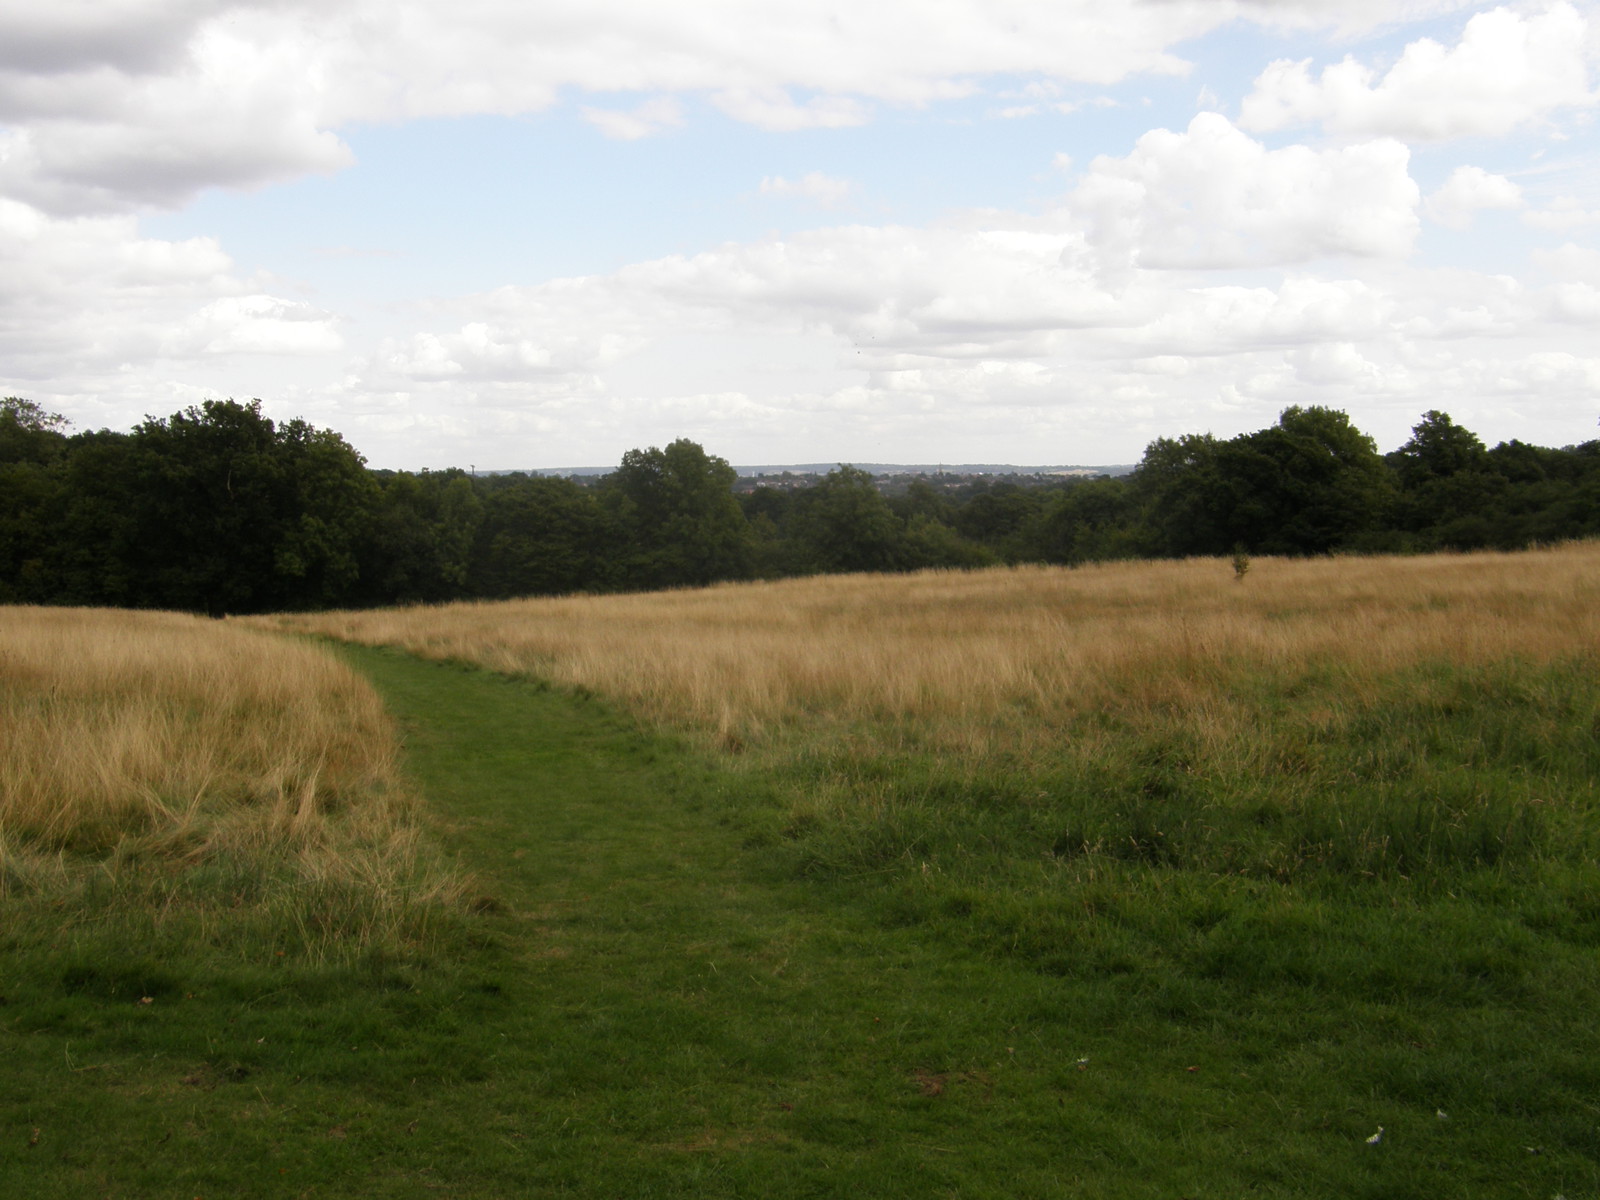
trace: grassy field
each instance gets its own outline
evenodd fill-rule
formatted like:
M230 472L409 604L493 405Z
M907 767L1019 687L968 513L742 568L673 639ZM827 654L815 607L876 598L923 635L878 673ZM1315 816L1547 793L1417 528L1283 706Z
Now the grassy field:
M1600 545L1590 543L1522 555L1260 561L1244 580L1216 561L828 578L640 596L582 597L284 618L288 627L536 677L605 694L651 725L689 733L751 773L787 779L792 802L773 833L809 846L819 868L953 870L975 854L984 880L998 867L1075 880L1128 862L1279 881L1308 877L1349 883L1378 877L1421 886L1443 871L1512 871L1536 861L1586 862L1592 848L1600 637Z
M339 958L392 949L420 936L456 885L420 851L416 799L400 778L395 730L377 694L360 676L322 651L248 630L176 614L33 608L0 608L0 903L6 904L11 945L60 943L58 913L73 912L80 955L94 939L119 948L131 938L153 950L167 940L253 948L265 941L288 953Z
M1600 1137L1594 1028L1600 919L1595 822L1600 750L1600 546L1590 543L1518 555L1258 561L1242 580L1222 561L801 580L647 596L569 598L287 618L284 626L523 675L614 698L638 718L713 751L750 799L730 801L749 851L856 896L885 926L906 928L990 961L1084 987L1113 1047L1202 1031L1275 1083L1215 1121L1260 1121L1265 1101L1292 1127L1314 1112L1387 1112L1386 1136L1433 1141L1450 1120L1510 1119L1519 1156L1561 1156L1576 1172L1564 1186L1596 1192ZM1532 1194L1490 1170L1477 1193Z
M47 805L4 827L19 871L4 904L35 916L0 935L0 1037L15 1079L0 1107L0 1176L16 1196L359 1195L1162 1197L1600 1197L1600 882L1594 828L1600 761L1599 546L1509 556L1256 563L1241 582L1225 561L809 580L688 592L286 617L262 624L412 650L345 650L400 722L406 777L435 814L421 842L408 808L412 923L372 939L351 922L322 940L267 941L246 922L173 922L147 881L136 917L107 922L101 893L47 890L45 863L90 879L137 860L144 880L186 877L254 811L280 865L309 853L286 829L305 765L274 784L256 763L227 785L141 785L161 802L71 833ZM240 640L229 660L303 653L296 677L356 678L325 651L236 626L148 618ZM335 824L359 794L397 796L391 777L358 768L319 806ZM469 909L444 899L429 843L472 872ZM67 694L20 670L6 639L7 686L36 708ZM186 720L220 721L216 680L169 707ZM286 895L314 870L297 865L274 877ZM308 749L302 763L383 761ZM148 949L128 921L165 934Z
M1441 666L1474 669L1515 660L1541 665L1596 651L1600 640L1600 543L1581 543L1543 552L1457 556L1258 560L1246 579L1214 560L1113 564L1075 569L1036 567L886 576L836 576L650 594L485 602L268 618L269 624L529 675L605 693L654 723L715 732L736 749L798 727L812 741L847 729L916 740L920 746L965 755L999 749L1053 750L1062 724L1097 712L1144 724L1179 715L1213 741L1239 737L1230 717L1253 723L1244 741L1257 741L1254 705L1262 688L1336 691L1339 711L1369 705L1400 671Z

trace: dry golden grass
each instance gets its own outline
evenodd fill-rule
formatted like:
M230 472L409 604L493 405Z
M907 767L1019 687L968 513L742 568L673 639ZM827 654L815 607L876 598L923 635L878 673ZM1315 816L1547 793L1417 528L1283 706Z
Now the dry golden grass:
M1085 715L1110 715L1133 728L1180 713L1196 736L1248 748L1257 721L1262 680L1281 690L1313 675L1330 704L1360 707L1400 671L1437 662L1470 668L1513 660L1544 663L1600 651L1600 544L1589 542L1527 553L1257 561L1242 582L1223 560L816 578L644 595L574 597L279 617L280 626L533 675L614 696L647 720L715 736L728 748L825 736L861 737L962 756L1045 752Z
M417 876L417 816L397 773L397 739L379 697L357 673L318 648L249 629L171 613L0 607L0 891L63 891L87 869L103 872L153 865L166 874L225 860L238 888L270 877L336 889L405 892Z

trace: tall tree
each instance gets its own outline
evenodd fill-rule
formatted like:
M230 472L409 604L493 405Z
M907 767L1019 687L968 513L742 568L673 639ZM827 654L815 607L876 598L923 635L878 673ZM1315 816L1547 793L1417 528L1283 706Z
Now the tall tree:
M1137 557L1141 532L1138 522L1137 496L1133 484L1125 477L1101 477L1077 482L1054 493L1041 513L1028 526L1024 538L1029 560L1071 564Z
M1431 480L1449 477L1464 471L1483 471L1489 467L1489 453L1477 435L1455 423L1449 415L1437 410L1429 410L1412 430L1412 436L1391 458L1404 488L1415 489Z
M609 516L594 492L567 479L534 477L502 482L487 495L473 558L471 585L474 595L493 597L560 594L607 587L614 581L611 561L616 534Z
M1143 516L1145 550L1156 555L1179 556L1223 553L1232 548L1231 532L1226 523L1226 509L1231 507L1225 494L1226 485L1218 464L1220 444L1211 434L1188 434L1173 438L1158 438L1148 446L1131 482Z
M902 526L867 471L848 465L833 470L812 487L796 494L793 530L811 570L827 572L887 571L897 568Z
M604 479L603 491L625 540L620 569L624 585L651 588L704 585L718 580L748 578L752 564L752 545L749 527L731 489L738 475L725 459L708 454L696 442L679 438L663 449L628 450L618 469Z
M1008 561L1018 561L1029 556L1024 530L1037 520L1051 498L1046 491L1038 488L1025 488L1008 479L996 482L982 482L971 487L965 505L950 515L949 522L962 536L987 546Z
M1423 549L1475 549L1496 543L1497 515L1503 512L1508 480L1495 469L1495 463L1479 438L1440 411L1430 409L1413 429L1412 436L1389 460L1401 488L1394 521Z
M65 497L61 466L67 450L67 419L21 397L0 398L0 602L35 602L49 599L58 585L52 563L60 538L60 523Z
M1285 408L1275 427L1229 442L1229 449L1246 461L1257 454L1272 464L1269 470L1257 473L1241 470L1240 475L1253 478L1255 489L1248 502L1248 516L1241 512L1235 538L1250 549L1268 553L1321 554L1351 543L1355 538L1375 528L1389 502L1389 477L1372 438L1358 430L1343 411L1317 406ZM1222 459L1223 471L1229 470L1231 454Z
M1377 526L1389 502L1389 476L1371 438L1357 430L1344 412L1326 408L1293 406L1284 410L1275 426L1222 442L1194 435L1152 443L1138 471L1135 484L1147 495L1155 550L1169 554L1224 554L1237 547L1258 553L1321 554L1348 544Z
M135 603L219 613L319 606L334 603L349 594L357 578L356 550L368 525L373 488L362 458L337 434L296 419L278 425L261 413L259 401L210 400L166 418L148 418L132 432L126 466L134 474L131 495L138 532ZM124 481L108 480L108 487L126 487Z
M71 423L64 416L46 410L34 401L13 396L0 398L0 464L18 462L47 463L60 457L67 441L65 432Z
M442 471L376 473L377 494L371 524L371 532L361 556L361 597L368 603L442 602L472 595L469 579L472 570L473 552L484 518L484 504L467 472L455 468Z

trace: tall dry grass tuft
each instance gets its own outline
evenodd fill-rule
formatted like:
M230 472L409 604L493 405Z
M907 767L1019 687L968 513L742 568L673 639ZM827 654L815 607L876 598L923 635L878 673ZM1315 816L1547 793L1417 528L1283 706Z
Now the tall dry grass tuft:
M396 735L377 695L358 675L325 651L251 629L170 613L0 607L0 894L53 893L92 886L143 887L136 880L164 879L168 900L204 905L208 898L175 881L209 879L229 903L282 904L286 892L316 892L324 908L337 892L363 914L325 919L368 938L411 919L401 910L447 897L451 883L419 858L418 814L398 775Z
M615 696L645 719L704 732L732 747L751 746L794 729L908 738L928 751L967 754L1046 747L1084 714L1116 717L1136 726L1183 711L1201 737L1239 738L1257 719L1262 686L1290 694L1311 678L1339 705L1366 704L1398 674L1433 662L1471 668L1512 660L1544 664L1600 651L1600 544L1590 542L1528 553L1258 561L1243 581L1221 560L816 578L644 595L561 598L281 617L281 626L543 677Z

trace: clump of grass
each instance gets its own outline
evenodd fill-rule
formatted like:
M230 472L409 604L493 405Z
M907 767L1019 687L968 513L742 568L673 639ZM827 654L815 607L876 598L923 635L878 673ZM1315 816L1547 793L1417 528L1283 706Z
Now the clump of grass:
M15 607L0 609L0 895L18 920L33 911L44 928L111 922L147 940L195 938L216 945L276 944L328 959L425 940L432 923L452 906L456 885L422 844L417 807L398 776L396 735L376 693L348 667L318 648L239 627L175 614Z

